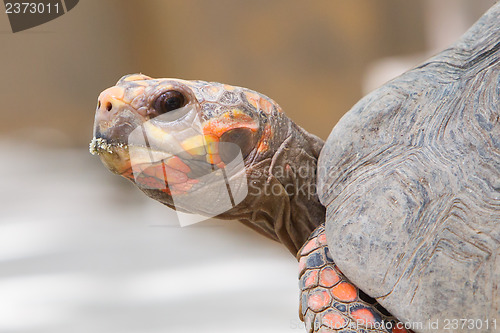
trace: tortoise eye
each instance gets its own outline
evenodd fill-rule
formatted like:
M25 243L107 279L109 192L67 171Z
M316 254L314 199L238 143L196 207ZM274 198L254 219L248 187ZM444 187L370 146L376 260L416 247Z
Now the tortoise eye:
M169 90L160 95L155 101L153 106L158 114L163 114L180 108L184 106L186 100L184 96L181 92L173 90Z

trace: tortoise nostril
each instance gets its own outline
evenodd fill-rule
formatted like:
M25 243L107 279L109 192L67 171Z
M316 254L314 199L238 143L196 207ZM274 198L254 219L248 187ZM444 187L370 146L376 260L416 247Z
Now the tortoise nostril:
M116 86L107 89L100 94L98 98L98 105L99 109L98 109L100 113L107 113L114 114L119 111L122 105L127 103L123 100L125 92L125 88Z

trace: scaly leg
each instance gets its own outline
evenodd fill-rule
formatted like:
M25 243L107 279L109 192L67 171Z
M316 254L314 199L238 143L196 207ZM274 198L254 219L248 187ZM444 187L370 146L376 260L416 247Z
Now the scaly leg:
M329 252L325 234L324 223L313 232L308 240L299 251L297 257L299 261L300 309L300 319L305 322L306 328L309 333L329 332L360 333L386 332L393 333L412 332L405 329L403 324L393 317L375 300L364 293L347 279L333 262Z

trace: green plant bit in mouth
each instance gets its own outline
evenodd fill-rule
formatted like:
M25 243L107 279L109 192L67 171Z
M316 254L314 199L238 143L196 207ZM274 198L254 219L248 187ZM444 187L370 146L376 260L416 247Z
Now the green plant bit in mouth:
M89 152L93 155L98 155L103 151L110 153L113 153L112 148L113 147L118 147L125 148L128 146L126 145L121 143L117 144L112 144L108 143L105 139L101 138L97 138L93 137L93 138L89 144Z

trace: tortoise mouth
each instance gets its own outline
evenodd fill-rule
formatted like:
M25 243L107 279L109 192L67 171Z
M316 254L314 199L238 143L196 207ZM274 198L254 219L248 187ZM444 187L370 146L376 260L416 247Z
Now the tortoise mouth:
M169 195L176 195L192 193L194 191L208 192L203 189L220 187L220 182L230 181L234 178L244 177L245 171L242 155L239 160L217 165L210 163L204 155L192 155L188 152L173 153L144 144L135 142L127 144L114 140L110 140L104 137L94 137L89 144L89 150L91 154L98 155L103 163L109 170L130 180L142 189L151 190L159 190ZM233 144L223 143L223 145L235 145Z
M122 175L127 172L127 170L131 168L129 153L129 146L123 143L109 140L103 137L96 137L94 136L89 144L89 152L93 155L97 155L100 159L103 164L112 172L119 175Z
M116 148L127 149L128 149L128 144L121 143L117 142L113 142L102 137L96 137L94 136L90 142L89 145L89 152L93 155L99 155L103 153L108 153L112 154Z

